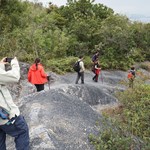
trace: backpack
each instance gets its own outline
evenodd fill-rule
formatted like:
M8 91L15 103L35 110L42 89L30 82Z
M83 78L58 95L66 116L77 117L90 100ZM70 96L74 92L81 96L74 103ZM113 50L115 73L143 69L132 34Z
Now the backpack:
M79 66L80 61L79 61L75 62L75 64L73 66L74 71L79 72L80 70L80 64Z
M133 78L133 75L130 71L127 76L128 80L129 79Z
M133 79L135 76L135 71L130 70L130 71L127 76L128 79Z

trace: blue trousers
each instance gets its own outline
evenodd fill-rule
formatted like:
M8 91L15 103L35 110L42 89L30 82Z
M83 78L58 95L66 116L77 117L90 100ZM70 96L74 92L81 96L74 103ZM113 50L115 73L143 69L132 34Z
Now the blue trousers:
M16 150L29 150L29 132L28 127L25 120L23 116L18 116L13 124L8 125L4 124L6 125L0 125L0 150L6 150L6 142L5 144L6 138L6 134L7 134L15 138L15 142Z

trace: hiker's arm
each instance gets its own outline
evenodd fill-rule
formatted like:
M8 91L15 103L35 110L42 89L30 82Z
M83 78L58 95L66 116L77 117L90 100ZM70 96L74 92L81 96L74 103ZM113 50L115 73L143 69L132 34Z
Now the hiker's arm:
M47 78L47 74L45 72L43 67L42 66L41 72L41 76L45 78Z
M97 69L101 70L101 68L96 65L95 64L95 69Z
M16 58L12 59L11 63L11 67L12 69L8 71L5 71L5 63L3 58L0 62L0 84L5 84L18 82L20 78L20 69L19 64Z
M28 74L28 80L30 83L31 79L31 69L29 69Z

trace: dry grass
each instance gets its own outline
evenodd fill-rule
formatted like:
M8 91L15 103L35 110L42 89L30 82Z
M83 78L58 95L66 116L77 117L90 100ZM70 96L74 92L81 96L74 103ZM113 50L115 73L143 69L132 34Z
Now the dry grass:
M116 105L112 107L112 106L105 108L101 110L102 114L106 115L111 116L111 117L122 113L123 109L123 105L119 104L120 105Z

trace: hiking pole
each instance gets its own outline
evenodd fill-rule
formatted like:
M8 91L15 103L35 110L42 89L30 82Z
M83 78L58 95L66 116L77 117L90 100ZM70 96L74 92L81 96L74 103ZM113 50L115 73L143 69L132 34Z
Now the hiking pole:
M103 79L102 70L101 72L101 77L100 75L102 83L103 85Z
M48 85L50 91L50 76L51 78L50 74L48 77L47 75Z

